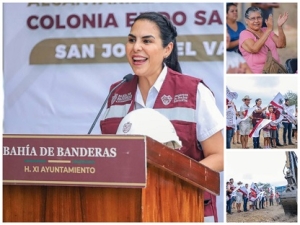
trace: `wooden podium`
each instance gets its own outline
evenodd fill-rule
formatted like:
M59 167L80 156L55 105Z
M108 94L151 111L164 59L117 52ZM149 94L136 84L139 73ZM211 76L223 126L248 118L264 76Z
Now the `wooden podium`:
M148 137L144 137L146 142L147 162L147 179L145 188L126 188L98 187L71 186L31 185L3 185L3 222L198 222L204 222L204 201L202 192L205 190L215 195L220 195L220 178L218 173L189 158L184 155L161 144Z

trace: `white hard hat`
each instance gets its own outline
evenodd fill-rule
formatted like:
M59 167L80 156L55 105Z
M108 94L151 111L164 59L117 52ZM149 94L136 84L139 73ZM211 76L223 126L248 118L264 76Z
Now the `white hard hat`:
M157 111L151 108L141 108L143 109L138 109L131 112L126 115L122 120L118 127L117 134L131 135L135 134L136 135L144 135L148 136L157 141L164 144L173 149L178 149L182 147L181 141L179 139L177 135L174 127L167 117L166 117Z

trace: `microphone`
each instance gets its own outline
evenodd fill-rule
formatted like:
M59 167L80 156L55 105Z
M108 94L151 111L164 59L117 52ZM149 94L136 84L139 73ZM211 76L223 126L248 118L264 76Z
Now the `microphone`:
M124 83L127 82L131 81L133 79L134 75L130 74L126 74L128 75L124 76L123 80L110 91L107 97L102 105L102 106L97 115L93 123L88 132L88 134L90 134L94 127L105 106L107 101L110 96L114 91L114 90Z

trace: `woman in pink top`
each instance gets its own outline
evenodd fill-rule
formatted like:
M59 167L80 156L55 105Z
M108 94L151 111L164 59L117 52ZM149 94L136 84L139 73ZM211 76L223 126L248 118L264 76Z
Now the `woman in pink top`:
M268 48L270 49L274 58L279 62L280 62L279 56L276 48L284 48L286 45L286 38L282 26L287 21L288 17L288 13L286 12L282 15L280 14L277 21L278 31L278 36L273 31L273 18L271 13L266 21L267 27L262 28L262 12L260 8L255 7L251 7L246 10L245 15L247 29L240 33L239 44L239 49L247 63L253 73L262 73L263 69L265 63L267 58Z

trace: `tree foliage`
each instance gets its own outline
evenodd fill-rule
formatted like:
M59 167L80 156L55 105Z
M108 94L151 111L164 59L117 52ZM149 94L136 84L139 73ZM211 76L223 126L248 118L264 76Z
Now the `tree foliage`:
M268 193L269 193L269 188L272 188L270 183L265 183L259 182L257 183L258 187L262 186L262 190Z
M296 105L297 108L297 93L291 92L293 91L288 91L288 92L284 94L284 98L288 98L289 99L289 103L290 107L292 105Z

